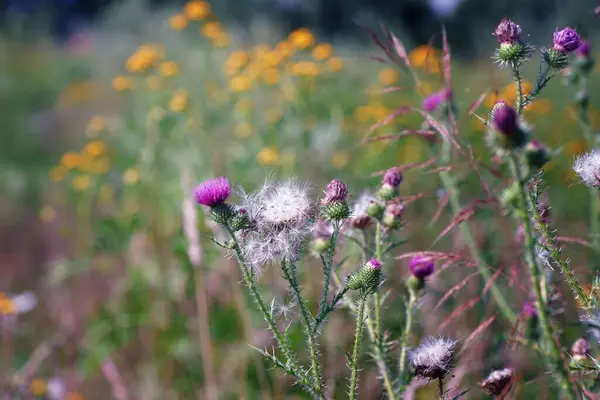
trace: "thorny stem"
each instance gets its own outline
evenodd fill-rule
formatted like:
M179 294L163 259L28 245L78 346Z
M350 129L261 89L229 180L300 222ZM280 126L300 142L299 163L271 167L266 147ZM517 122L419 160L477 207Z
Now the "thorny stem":
M283 352L286 359L286 363L289 364L291 369L295 371L300 383L306 387L316 391L316 394L320 394L316 387L316 383L310 382L300 367L299 362L296 356L292 351L287 337L279 331L273 318L262 298L259 292L254 279L244 260L239 244L235 235L231 228L227 226L227 229L234 243L233 248L239 265L242 271L244 280L252 296L275 338L279 346Z
M401 339L401 351L399 361L399 377L401 384L405 385L405 377L407 369L407 361L408 343L412 326L412 318L413 310L416 300L416 294L411 290L409 295L409 299L408 303L406 307L406 313L404 330Z
M590 299L585 293L580 283L563 257L562 257L560 249L555 245L554 238L548 227L543 221L534 198L531 192L527 191L527 201L529 209L538 229L545 241L544 246L550 253L551 257L560 268L569 286L583 306L584 309L588 310L594 307Z
M324 261L323 266L323 271L324 277L323 284L322 295L319 302L318 311L319 309L317 318L321 317L325 313L328 306L327 300L331 278L331 273L333 261L337 239L339 232L340 227L340 223L335 222L333 228L333 233L331 237L328 250L327 257ZM316 331L317 327L316 320L313 330Z
M358 372L358 367L360 348L365 316L364 317L365 306L367 298L366 296L361 294L358 301L358 308L356 320L356 327L351 365L351 376L350 385L349 400L355 400L357 394Z
M468 224L463 223L459 225L459 230L463 239L473 258L476 263L479 273L487 284L491 280L492 274L474 239ZM453 214L456 215L461 211L461 207L458 189L453 178L448 171L441 171L440 175L442 183L449 197L449 203ZM509 321L511 324L516 322L516 316L507 303L503 295L494 282L489 287L489 291L505 319Z
M335 310L335 307L339 301L343 300L342 299L349 289L345 287L338 292L330 303L326 303L325 308L315 319L313 325L313 332L317 332L320 326L325 320L329 313Z
M536 243L532 229L530 219L529 205L525 179L524 181L517 154L513 150L508 157L510 169L518 185L519 207L518 214L524 227L525 235L525 257L531 276L532 284L536 300L536 306L543 339L549 347L547 361L549 365L557 374L559 386L566 396L570 399L575 400L577 396L571 382L557 343L555 342L549 321L548 313L543 300L540 278L540 270L536 262L535 245Z
M523 108L524 104L523 103L522 82L522 78L521 78L519 69L517 65L513 63L512 68L512 70L515 82L517 93L516 105L517 109L517 115L521 115Z
M381 327L381 302L380 293L379 289L374 293L375 313L375 328L376 332L377 340L380 340L382 334ZM380 261L382 261L382 227L380 222L378 220L376 227L376 233L375 244L376 248L375 253L375 258Z
M311 321L312 316L306 305L304 300L301 295L299 285L296 268L293 262L288 263L284 260L282 263L282 271L283 269L285 279L289 282L294 296L300 308L302 320L306 333L308 342L311 364L311 369L313 376L314 385L317 392L322 394L324 389L323 384L323 380L321 374L321 370L318 359L317 346L315 335L312 329L313 325Z

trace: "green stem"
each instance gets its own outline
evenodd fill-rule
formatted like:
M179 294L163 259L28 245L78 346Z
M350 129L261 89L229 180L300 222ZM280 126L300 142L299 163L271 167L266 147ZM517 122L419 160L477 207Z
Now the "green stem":
M478 271L486 283L490 281L492 274L479 249L476 244L469 227L466 223L459 224L459 230L463 239L473 258L476 263ZM448 171L441 171L440 175L442 183L449 197L449 202L453 215L458 215L462 208L460 203L458 191L453 178ZM494 281L489 287L492 297L499 308L504 318L512 324L516 322L516 316L507 303L504 297Z
M444 388L443 377L439 377L438 380L439 396L440 400L444 400L445 399Z
M249 289L249 291L268 325L285 357L286 361L295 372L302 385L308 388L315 389L314 384L309 381L300 367L298 359L291 349L291 346L286 336L280 332L276 325L275 321L270 313L259 292L252 274L245 262L237 239L233 231L228 226L227 229L232 239L234 244L233 248L239 265L242 271L244 280Z
M508 159L511 171L518 185L519 207L518 213L525 232L525 259L531 274L532 286L535 294L537 311L543 338L548 348L549 357L547 359L550 368L556 372L560 388L569 399L576 400L577 396L570 380L561 355L559 347L555 341L549 321L548 313L543 301L542 290L540 279L540 271L536 261L535 246L536 242L532 230L526 184L521 171L518 158L515 152L511 152Z
M516 105L517 109L517 115L521 115L523 108L523 101L522 84L522 80L518 66L513 64L512 69L513 74L515 82L517 93Z
M318 359L317 345L315 335L312 329L313 325L311 320L312 316L306 305L304 300L301 295L299 285L296 268L294 263L287 264L285 260L282 264L282 269L284 273L284 277L290 284L294 296L300 308L302 320L306 333L308 342L311 363L311 367L316 393L323 394L323 382L320 365Z
M382 334L381 327L381 299L379 290L377 290L374 295L375 311L375 328L377 339L380 340ZM376 227L376 233L375 244L376 248L375 253L375 258L380 261L382 261L382 227L380 222L378 220Z
M401 351L399 361L399 378L404 386L406 382L405 377L407 370L407 364L408 342L410 337L410 333L412 328L412 314L416 299L416 296L411 289L409 296L409 300L406 309L406 313L404 330L401 339Z
M364 326L364 316L365 306L367 298L363 294L359 298L356 327L351 365L351 376L350 385L349 400L355 400L357 395L358 371L359 355L363 328Z
M322 316L326 311L328 305L327 301L329 289L331 278L331 273L333 261L337 239L339 233L340 225L339 223L335 222L332 236L331 236L328 250L327 257L324 261L323 266L324 270L323 271L324 277L323 284L322 295L319 302L318 310L318 317ZM316 322L313 330L316 331Z

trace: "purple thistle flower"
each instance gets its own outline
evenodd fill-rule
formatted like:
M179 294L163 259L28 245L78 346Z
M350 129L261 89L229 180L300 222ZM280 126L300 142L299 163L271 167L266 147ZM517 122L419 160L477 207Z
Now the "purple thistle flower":
M333 179L327 186L325 192L325 196L322 201L322 204L325 205L329 204L333 202L342 202L346 200L348 195L348 188L346 184L339 180Z
M591 46L588 40L582 40L579 45L579 46L576 51L577 56L584 58L586 58L590 56L591 50Z
M538 313L537 308L534 302L530 301L526 301L523 306L522 308L522 312L525 316L530 318L535 317L537 317Z
M377 270L381 268L383 264L383 263L378 260L374 258L371 258L365 265L365 267L373 270Z
M510 19L505 17L499 24L495 30L494 30L493 34L497 39L500 44L514 44L520 42L521 27Z
M494 127L504 135L511 136L515 134L519 131L518 118L517 113L514 108L510 107L507 103L503 101L498 101L494 106L492 110L492 118Z
M412 274L417 278L421 280L426 278L431 275L434 271L434 262L429 257L416 255L412 258L409 264L409 268Z
M571 348L571 352L574 358L578 360L582 360L586 358L589 354L591 350L590 344L585 338L581 337L574 342Z
M577 50L580 45L580 36L573 28L567 27L559 31L558 30L554 32L553 41L553 49L563 54L565 54Z
M446 88L441 90L433 93L426 97L423 101L422 106L425 111L431 113L437 110L441 104L446 102L450 100L452 96L452 91Z
M194 195L198 203L205 206L214 207L225 202L231 193L231 189L227 177L219 177L206 180L201 183L195 188Z
M389 169L388 169L385 174L383 180L384 184L386 184L394 188L397 188L401 183L403 179L403 176L401 171L399 167L394 167Z

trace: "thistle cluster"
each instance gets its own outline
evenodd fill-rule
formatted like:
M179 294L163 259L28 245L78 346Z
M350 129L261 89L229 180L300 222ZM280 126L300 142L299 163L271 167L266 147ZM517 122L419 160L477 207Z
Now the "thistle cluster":
M579 48L581 41L579 34L573 29L569 27L567 27L560 30L555 30L553 38L553 46L549 49L542 49L542 55L548 66L556 70L563 70L569 64L568 55Z

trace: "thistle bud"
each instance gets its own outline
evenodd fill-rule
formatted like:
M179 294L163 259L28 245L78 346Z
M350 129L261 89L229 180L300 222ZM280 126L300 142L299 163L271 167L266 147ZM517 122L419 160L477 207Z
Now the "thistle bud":
M493 371L480 385L487 394L491 396L498 396L506 392L508 387L510 386L514 378L514 371L510 368L504 368L504 369Z
M546 163L550 161L551 157L546 147L542 145L538 140L532 139L527 144L525 147L525 157L526 163L530 169L535 170L542 168Z
M491 127L492 125L494 136L494 141L500 148L505 149L520 148L526 143L526 134L520 127L516 110L503 101L498 101L493 107L490 113Z
M527 60L532 50L531 46L521 41L521 30L520 26L509 19L505 18L500 23L492 34L497 38L499 45L495 53L495 57L502 67L510 65L515 66L520 64Z
M327 219L337 221L343 220L348 218L351 213L350 208L345 201L334 201L327 204L324 208L324 214Z
M231 193L231 189L227 178L223 177L209 179L204 181L197 186L193 192L197 202L210 208L212 219L219 224L227 224L228 220L233 216L234 212L233 207L225 202Z
M590 343L583 337L576 340L573 344L571 348L571 352L573 359L579 362L583 361L589 358L589 356L591 349Z
M347 280L347 287L352 290L359 290L366 295L374 293L380 285L382 280L382 273L381 268L383 264L379 261L375 259L371 259L366 263L355 273L349 276Z
M229 221L230 226L233 231L237 231L241 230L246 229L250 226L250 219L247 210L244 208L240 208L231 218Z
M401 220L404 210L404 205L397 203L393 203L386 206L382 219L382 221L384 226L390 229L398 229L401 225L402 220Z
M384 176L382 185L377 193L379 197L383 200L388 201L394 199L398 194L398 188L402 181L403 177L401 172L399 168L391 168L386 171Z
M454 363L454 349L457 343L456 341L448 338L428 338L421 343L417 348L409 352L409 358L416 375L430 380L443 378L452 370Z
M568 59L567 54L554 49L542 49L541 53L544 60L548 66L558 71L562 70L568 66Z
M335 179L329 183L325 192L325 196L322 202L324 208L323 210L326 217L330 220L344 220L350 216L350 208L346 201L348 194L348 188L342 181Z
M384 206L380 203L376 201L371 201L368 205L366 211L367 211L367 215L376 219L380 220L384 211Z

